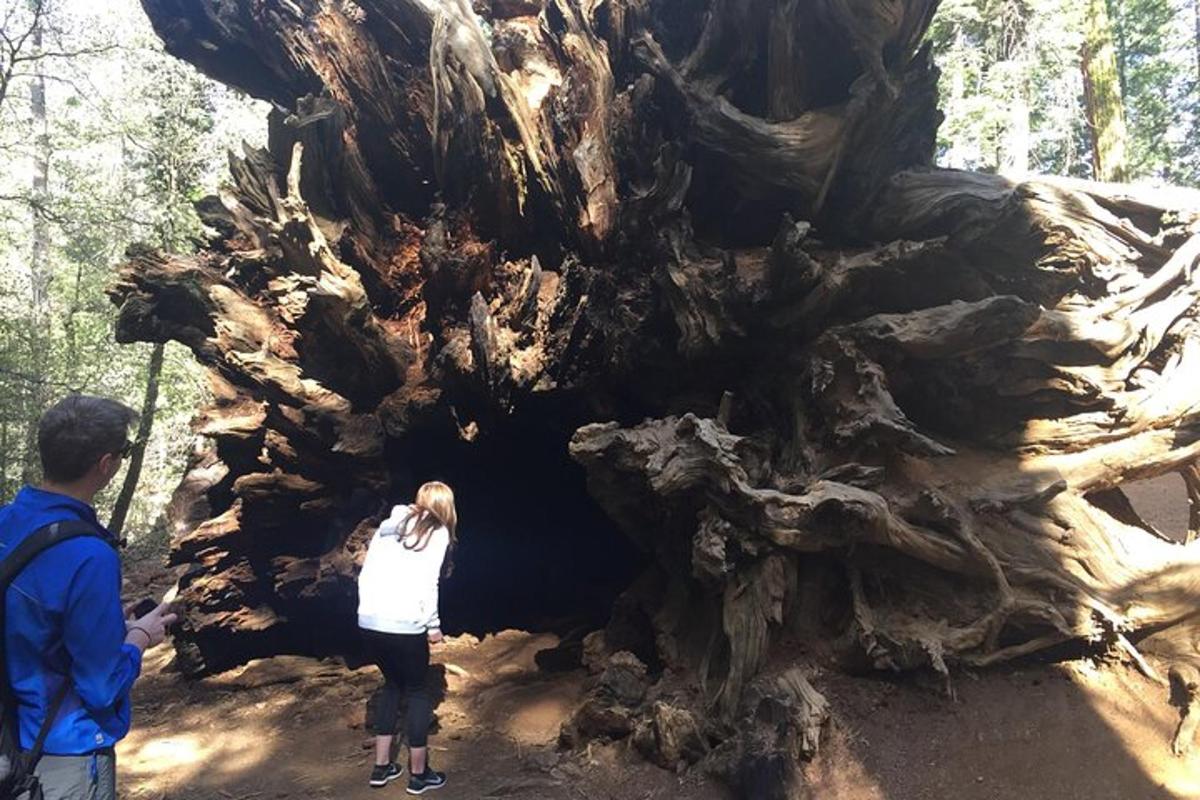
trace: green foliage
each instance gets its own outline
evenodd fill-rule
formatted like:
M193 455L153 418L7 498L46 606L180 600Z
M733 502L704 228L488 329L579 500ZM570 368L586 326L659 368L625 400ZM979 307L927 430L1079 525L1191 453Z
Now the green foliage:
M94 5L83 0L64 0L41 6L45 48L59 55L22 62L0 101L0 157L13 166L0 173L0 502L19 488L27 461L28 432L45 404L72 390L108 395L141 410L151 346L119 346L113 338L116 309L104 294L127 247L136 240L179 253L191 250L203 230L191 204L214 189L225 168L225 152L245 138L260 145L265 133L265 109L210 81L163 52L135 0L119 0ZM174 488L194 442L188 423L208 388L202 371L185 348L171 344L167 349L153 431L126 530L133 541L152 528ZM35 122L30 111L31 87L40 78L46 85L46 124L49 135L49 185L43 204L31 205ZM45 268L51 279L46 311L40 316L32 306L32 241L35 217L43 222L49 238ZM26 30L38 0L0 0L0 17L9 32ZM120 475L98 505L104 519L122 480Z
M1200 120L1200 88L1195 60L1194 0L1179 2L1172 0L1108 0L1117 46L1118 66L1128 123L1131 131L1131 167L1135 174L1156 177L1168 183L1200 183L1200 143L1197 125Z
M946 0L940 6L929 33L941 72L941 106L947 117L939 133L939 162L952 167L1019 174L1027 162L1029 172L1092 177L1092 147L1085 106L1082 60L1088 14L1086 0ZM1200 84L1196 59L1195 0L1108 0L1107 9L1114 42L1126 125L1130 179L1200 184Z
M947 117L939 136L940 160L948 166L989 171L1026 163L1034 171L1078 173L1079 155L1076 146L1079 116L1068 112L1081 90L1077 63L1083 32L1076 22L1078 0L1052 0L1037 3L1008 0L951 0L942 4L929 32L941 72L941 106Z

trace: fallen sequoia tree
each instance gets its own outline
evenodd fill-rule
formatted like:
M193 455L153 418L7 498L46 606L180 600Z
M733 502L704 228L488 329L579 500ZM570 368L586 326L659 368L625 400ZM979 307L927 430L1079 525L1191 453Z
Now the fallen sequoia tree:
M800 665L938 672L1088 648L1119 650L1154 674L1149 652L1186 679L1196 660L1200 549L1163 538L1129 505L1122 484L1177 471L1190 489L1193 537L1200 529L1200 203L1194 194L1043 178L1021 181L933 168L937 72L921 40L937 3L927 0L883 4L820 0L303 0L142 0L167 48L213 77L273 103L269 149L232 157L229 190L198 205L213 235L196 257L133 251L114 289L121 340L183 341L211 371L216 398L196 419L207 441L172 502L173 562L187 565L182 665L198 673L277 651L337 652L352 649L353 572L401 462L421 458L410 442L486 438L524 408L574 432L561 443L587 470L592 494L654 564L618 601L607 641L587 643L614 653L572 735L628 734L666 764L713 755L755 796L773 796L798 780L792 758L813 754L827 709ZM699 678L699 699L642 684L665 674ZM627 632L639 618L651 627L650 645Z

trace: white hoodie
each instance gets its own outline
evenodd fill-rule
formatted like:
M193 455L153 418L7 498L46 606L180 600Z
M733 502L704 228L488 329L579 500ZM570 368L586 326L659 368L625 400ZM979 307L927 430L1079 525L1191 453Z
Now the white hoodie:
M399 634L420 634L440 627L438 608L438 586L442 565L449 543L449 533L444 526L435 527L423 549L410 549L403 544L418 516L412 505L395 506L372 538L358 581L359 598L358 619L360 628L379 632Z

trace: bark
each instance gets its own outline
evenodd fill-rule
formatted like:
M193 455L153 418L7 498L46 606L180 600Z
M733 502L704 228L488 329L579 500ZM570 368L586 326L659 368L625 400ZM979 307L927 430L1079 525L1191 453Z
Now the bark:
M25 333L28 340L28 367L30 375L27 385L25 417L27 421L21 481L32 484L38 474L37 427L41 412L47 401L45 354L48 328L49 288L52 278L49 257L50 234L45 213L48 194L50 147L46 102L46 82L40 57L43 44L42 18L38 13L31 31L31 51L35 60L35 68L30 90L30 110L34 132L33 167L30 198L31 230L31 248L29 264L30 298L28 321Z
M1128 49L1127 30L1128 13L1124 6L1123 0L1117 0L1111 7L1106 6L1106 12L1110 7L1114 13L1109 15L1111 30L1115 39L1114 46L1114 53L1118 76L1118 83L1122 99L1128 95L1128 85L1127 76L1129 47Z
M1195 29L1194 46L1196 58L1196 68L1197 82L1200 83L1200 0L1194 0L1193 5L1193 12L1195 24Z
M165 345L160 342L153 347L147 369L146 388L137 432L134 438L122 487L114 504L108 527L108 529L118 541L125 541L122 535L127 515L139 482L146 449L152 430L156 408L160 378L164 361Z
M1196 194L1055 179L1021 180L931 168L937 122L936 73L921 43L934 3L604 2L463 3L143 0L167 47L215 77L275 102L269 149L231 157L231 188L199 206L214 235L203 253L186 257L134 250L114 290L122 340L181 341L211 370L216 399L195 421L207 440L172 503L173 562L188 564L181 665L198 673L277 651L335 652L353 649L353 578L367 535L415 460L457 438L484 443L524 413L562 436L609 516L652 557L653 565L617 602L603 640L611 659L567 738L628 735L656 761L711 759L752 796L774 796L799 779L796 760L812 756L827 709L795 652L830 668L935 671L1003 663L1070 642L1187 663L1200 553L1123 523L1090 501L1129 482L1183 469L1200 457L1200 429L1190 377L1199 359L1200 203ZM704 693L672 692L668 675L696 678ZM652 691L624 691L638 675L665 681ZM494 469L522 469L518 452Z
M1172 743L1172 749L1176 756L1187 755L1194 743L1196 732L1200 725L1200 673L1192 665L1182 665L1172 669L1170 676L1175 703L1180 708L1180 723Z
M77 318L82 309L82 300L81 296L83 272L83 264L79 263L76 267L71 301L63 320L63 325L66 342L65 365L64 373L66 385L74 387L79 385L80 354L78 344Z
M1127 179L1127 138L1121 89L1122 82L1119 73L1111 26L1105 0L1088 0L1085 11L1085 42L1083 48L1082 66L1088 124L1092 147L1093 173L1098 181L1122 181Z

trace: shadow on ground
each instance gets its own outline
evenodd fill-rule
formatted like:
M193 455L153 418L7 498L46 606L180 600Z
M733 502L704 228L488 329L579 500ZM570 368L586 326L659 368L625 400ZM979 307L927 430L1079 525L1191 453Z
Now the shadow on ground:
M943 798L1090 800L1182 800L1200 797L1200 755L1177 759L1170 752L1170 741L1179 717L1167 701L1167 690L1124 666L1096 667L1086 660L957 676L953 701L933 689L900 683L831 676L823 688L831 699L837 723L827 744L808 774L815 796L848 800L939 800Z
M808 770L810 797L843 800L939 800L943 798L1132 800L1200 797L1200 757L1172 758L1168 744L1177 720L1163 689L1121 666L1097 668L1085 661L956 676L954 700L935 687L826 674L815 681L830 700L836 716L820 755ZM339 663L280 657L192 684L163 669L170 652L160 647L147 658L147 675L136 691L135 731L118 749L122 796L132 799L226 800L381 797L366 786L371 740L363 725L365 703L379 683L374 667L351 672ZM438 796L448 800L520 797L546 800L728 800L730 793L695 771L680 777L642 762L624 743L593 747L591 752L568 757L554 749L559 725L571 711L585 678L579 673L540 675L533 666L533 653L554 643L554 637L509 631L478 642L467 636L436 650L434 675L444 675L445 695L437 710L439 726L431 741L433 763L450 773L450 783Z
M381 680L374 666L351 672L338 662L285 657L254 662L243 668L192 683L164 669L171 654L162 646L148 655L145 676L135 691L135 730L118 748L120 794L131 800L244 800L278 798L381 798L367 786L374 739L364 727L365 706ZM678 776L638 760L623 742L574 756L560 754L555 746L560 725L573 709L582 687L582 672L541 676L532 661L535 653L558 642L554 636L507 631L479 641L470 636L453 639L435 649L432 675L444 682L444 696L436 711L438 723L430 742L432 763L449 774L449 784L436 795L445 800L481 800L516 797L538 800L669 800L729 800L729 792L698 774ZM401 786L386 791L403 796Z

